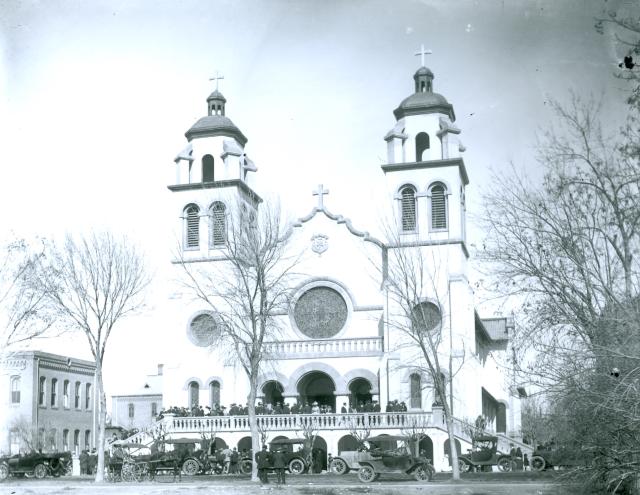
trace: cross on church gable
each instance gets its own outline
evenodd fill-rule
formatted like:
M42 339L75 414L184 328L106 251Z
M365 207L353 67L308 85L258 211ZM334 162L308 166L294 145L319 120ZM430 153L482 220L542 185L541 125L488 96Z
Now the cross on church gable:
M424 48L424 44L421 44L421 46L420 51L417 52L413 55L417 56L420 55L421 57L421 66L425 66L425 55L432 54L432 52L430 49L426 49Z
M215 80L216 82L216 91L218 91L218 81L224 79L224 76L220 74L218 70L216 70L215 75L214 77L208 79L211 81Z
M321 210L324 209L323 198L323 196L328 194L329 190L324 189L324 188L323 184L319 184L317 190L313 191L313 195L318 197L318 204L317 208Z

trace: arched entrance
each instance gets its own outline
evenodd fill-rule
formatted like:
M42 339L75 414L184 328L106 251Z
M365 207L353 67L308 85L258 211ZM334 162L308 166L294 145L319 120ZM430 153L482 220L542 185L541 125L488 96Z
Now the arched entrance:
M270 404L274 406L279 403L284 403L284 399L282 394L284 390L284 388L279 382L275 381L269 381L263 385L262 390L264 397L264 404Z
M344 436L339 439L338 444L338 455L344 451L355 451L358 449L359 445L358 441L354 436L349 434Z
M330 406L335 413L336 408L335 397L335 384L329 375L320 371L313 371L304 375L297 384L297 388L301 405L307 403L313 406L313 402L317 402L319 406Z
M311 470L314 473L318 473L322 471L327 469L327 442L319 435L315 437L313 445L312 454L313 464Z
M368 380L364 378L357 378L352 380L349 385L351 406L357 407L371 401L372 399L372 393L371 395L372 385Z
M237 449L240 453L244 451L248 452L251 450L252 446L252 440L250 436L247 436L240 439L237 445Z
M449 439L446 439L444 443L444 453L447 457L449 461L448 460L450 466L451 464L450 447L450 443ZM458 456L462 455L461 454L461 445L459 441L460 440L455 439L455 444Z
M430 437L426 435L422 435L422 436L418 444L418 450L420 455L427 458L431 460L433 465L434 458L433 455L433 443Z

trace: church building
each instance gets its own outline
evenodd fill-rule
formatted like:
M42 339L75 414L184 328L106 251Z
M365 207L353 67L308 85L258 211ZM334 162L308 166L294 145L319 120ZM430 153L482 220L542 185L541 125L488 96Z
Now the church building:
M468 274L469 253L467 249L465 191L469 183L453 105L434 89L434 74L423 63L413 76L412 91L393 111L395 122L385 137L387 160L378 171L387 187L392 236L376 238L348 219L345 212L331 211L329 189L322 185L309 194L309 204L296 215L292 242L301 254L296 284L291 289L289 310L278 316L283 330L277 338L265 343L268 354L259 382L259 401L268 409L283 404L316 404L326 411L317 422L319 448L334 455L354 448L353 421L340 410L368 407L366 424L373 434L403 435L409 426L421 428L420 449L426 451L438 470L447 468L448 438L440 405L434 395L430 377L416 361L416 351L397 328L398 309L383 278L400 254L412 250L428 261L425 269L431 274L432 290L415 302L434 316L433 330L442 336L439 353L456 422L458 449L465 452L471 442L463 424L484 415L488 430L499 436L499 449L508 451L510 443L520 441L520 397L522 393L502 364L509 359L512 324L508 318L482 319L475 310ZM176 226L180 233L181 253L172 260L178 278L181 261L200 265L224 263L229 211L240 201L250 209L260 209L264 202L251 185L260 183L256 165L247 155L248 139L227 115L227 99L216 89L207 99L207 113L185 133L188 143L175 159L175 180L169 187ZM165 358L162 397L164 407L223 406L246 403L249 384L243 369L219 348L215 313L185 293L168 301L167 321L172 359ZM227 416L163 418L167 433L183 436L215 431L218 443L241 449L251 445L247 423ZM270 414L267 438L301 436L301 415ZM406 410L392 415L384 413L388 403L404 403Z

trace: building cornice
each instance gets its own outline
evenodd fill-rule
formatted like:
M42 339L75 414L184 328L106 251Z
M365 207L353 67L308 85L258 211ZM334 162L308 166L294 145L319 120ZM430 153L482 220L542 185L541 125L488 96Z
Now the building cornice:
M458 166L461 178L465 186L469 184L469 181L463 159L459 157L460 158L454 158L446 159L415 162L400 163L384 164L380 166L385 174L389 172L424 169L429 169L445 167Z
M166 187L173 192L201 190L225 188L230 187L237 187L256 204L262 203L263 199L244 182L238 179L232 179L230 180L221 180L212 182L170 185Z
M454 245L459 244L461 247L467 259L470 257L469 253L464 240L460 239L448 239L444 240L430 240L419 241L404 243L397 243L386 245L387 249L395 249L411 247L426 247L431 246L450 245Z

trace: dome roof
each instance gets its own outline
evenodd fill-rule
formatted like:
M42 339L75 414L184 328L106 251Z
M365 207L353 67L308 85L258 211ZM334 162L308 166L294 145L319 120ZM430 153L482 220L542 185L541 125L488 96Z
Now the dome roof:
M440 113L448 115L452 121L456 121L452 105L447 101L445 97L437 93L431 92L417 92L406 98L401 102L398 108L394 110L394 114L397 120L409 115L414 115L434 113ZM420 70L425 69L430 72L429 69L423 68Z
M207 99L207 101L214 100L219 100L225 102L227 101L225 97L216 89L211 93Z
M414 75L414 78L419 75L427 75L432 77L433 79L434 75L433 72L428 68L424 66L422 66L422 67L418 69Z
M235 138L243 147L246 143L247 139L243 134L228 117L220 115L209 115L199 119L185 134L185 135L190 142L193 138L219 136L226 136Z

